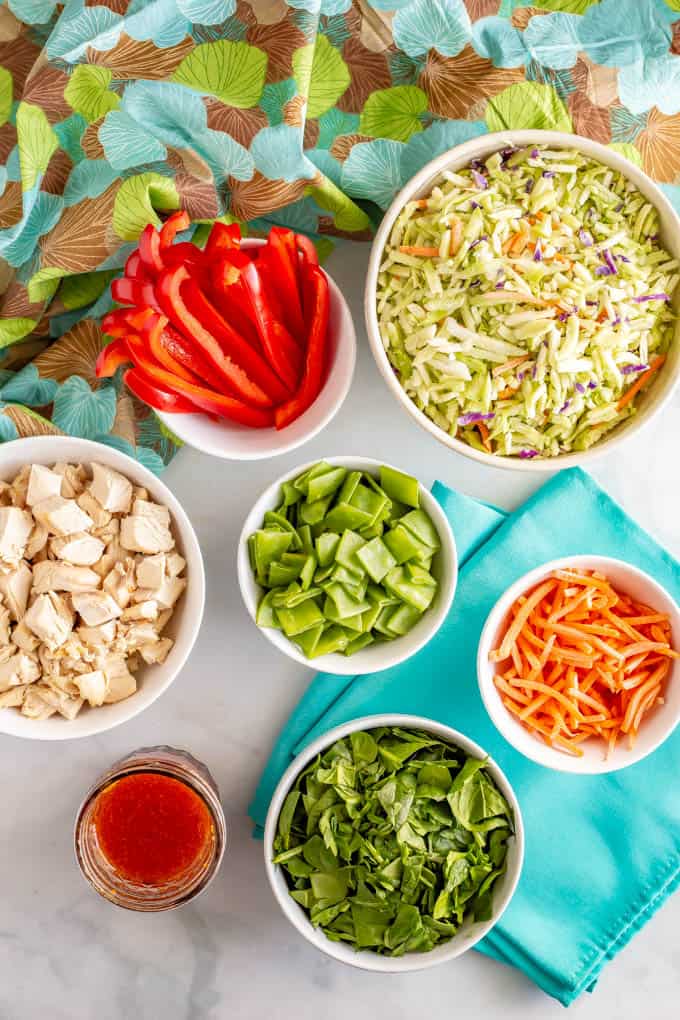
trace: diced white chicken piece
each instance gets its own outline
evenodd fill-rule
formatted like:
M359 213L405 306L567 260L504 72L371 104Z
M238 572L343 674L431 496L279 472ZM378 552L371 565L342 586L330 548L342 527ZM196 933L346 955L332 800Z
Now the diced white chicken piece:
M36 522L27 543L24 555L26 559L32 560L41 552L45 549L49 537L49 533L47 529L43 524Z
M124 563L129 556L129 552L122 547L117 536L106 544L106 550L97 564L93 564L93 568L103 579L117 563Z
M101 668L107 678L108 688L104 703L113 703L123 700L136 692L137 686L135 677L129 672L125 660L121 657L111 656L102 664Z
M65 537L55 537L50 542L50 549L57 558L75 566L85 566L89 567L99 562L105 549L105 543L100 538L86 532L81 532Z
M158 640L141 645L138 650L145 663L150 664L160 663L164 662L174 643L170 638L159 638Z
M103 508L113 513L128 513L132 502L132 485L130 481L118 472L106 466L93 462L92 466L93 479L88 489Z
M34 720L44 720L52 716L57 710L55 706L49 703L43 695L43 691L35 686L31 686L26 690L21 709L21 714Z
M20 621L25 614L32 582L32 572L26 561L21 560L16 568L9 573L0 574L0 593L13 621Z
M107 693L108 685L106 675L100 670L95 670L73 676L73 682L78 686L81 696L87 700L92 707L96 707L103 704Z
M97 626L119 617L122 612L121 608L108 592L90 591L81 593L74 593L72 597L73 608L81 617L87 626Z
M0 664L0 691L6 690L13 686L31 684L40 677L40 668L35 658L23 652L18 652Z
M118 537L120 533L120 518L116 517L112 517L108 523L102 527L92 529L92 534L99 538L107 545L114 539Z
M175 604L184 590L187 582L184 578L169 578L167 576L159 587L151 590L143 589L139 589L135 592L134 601L141 602L152 599L156 601L161 609L171 609Z
M26 498L31 467L31 465L25 465L11 483L10 488L10 496L12 504L16 507L24 508L26 504Z
M15 686L0 694L0 708L21 707L26 693L31 688L27 685Z
M178 552L173 552L167 556L166 565L166 570L169 577L175 577L182 573L186 565L186 561Z
M158 635L153 621L138 620L120 624L119 629L117 643L122 651L128 653L134 651L142 645L156 640Z
M23 619L14 627L12 634L12 641L17 647L26 652L32 652L36 650L39 644L39 639L26 625Z
M93 520L80 506L74 499L66 499L60 496L53 496L33 506L33 513L36 519L46 527L50 533L60 536L66 536L89 530L93 524Z
M82 626L77 629L77 634L80 639L85 645L94 646L108 646L113 642L116 634L116 624L114 620L111 620L98 626L93 627L87 626Z
M39 594L52 591L75 592L86 592L98 587L100 583L100 576L86 566L75 566L58 561L48 561L35 564L33 575L33 591Z
M30 535L33 529L33 521L31 513L17 507L0 507L0 559L11 565L17 564L22 558Z
M136 500L149 500L149 492L145 487L141 486L133 486L133 498Z
M140 588L152 589L160 586L165 578L166 570L166 562L168 558L163 552L152 556L143 557L137 561L136 572L137 583Z
M136 604L124 610L122 617L123 621L143 620L153 621L157 619L159 610L157 601L151 599Z
M173 609L167 609L160 612L155 624L156 629L159 634L161 633L169 621L173 614Z
M59 462L53 466L53 471L61 476L62 480L61 489L61 495L67 498L75 498L83 492L87 478L87 473L82 464L74 465L63 462Z
M140 516L152 518L167 527L170 525L170 514L169 510L166 506L147 500L139 499L135 499L132 512L133 516Z
M0 506L9 506L12 502L12 492L10 483L4 481L0 481Z
M170 551L174 546L174 541L169 529L166 525L153 516L133 515L123 518L121 525L120 543L125 549L150 555ZM142 503L139 505L152 505Z
M110 512L104 509L87 488L75 499L78 505L91 519L93 523L93 527L98 529L105 527L110 523L112 516Z
M68 639L73 627L73 618L64 600L54 592L39 595L27 611L23 619L26 626L50 649L56 649Z
M8 609L4 606L0 606L0 645L3 646L8 645L10 641L10 614Z
M134 563L133 559L127 559L125 563L117 563L103 581L103 589L110 594L121 608L127 607L136 588Z
M72 695L51 685L39 684L38 689L41 696L48 704L53 706L60 715L69 720L73 720L79 712L85 700L80 696L77 686L75 689L75 695Z
M33 464L30 468L26 498L26 505L31 507L53 496L60 496L62 487L62 477L43 465Z
M79 689L74 680L73 675L52 675L43 678L43 683L39 686L42 688L43 684L54 690L59 691L67 695L71 698L77 698L81 695Z

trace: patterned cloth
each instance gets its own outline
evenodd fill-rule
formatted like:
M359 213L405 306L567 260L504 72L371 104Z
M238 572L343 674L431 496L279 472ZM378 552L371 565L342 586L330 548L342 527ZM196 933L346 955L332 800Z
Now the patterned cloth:
M93 364L104 341L97 320L111 305L108 283L119 271L145 223L181 206L188 210L201 237L216 217L237 218L258 232L272 222L296 227L329 245L328 235L366 241L395 192L427 161L456 144L489 131L510 128L551 128L578 132L617 148L655 177L680 209L680 204L680 88L680 0L538 0L530 7L520 0L158 0L11 0L0 8L0 342L0 439L55 431L97 439L124 449L157 471L174 452L173 436L116 381L97 384Z

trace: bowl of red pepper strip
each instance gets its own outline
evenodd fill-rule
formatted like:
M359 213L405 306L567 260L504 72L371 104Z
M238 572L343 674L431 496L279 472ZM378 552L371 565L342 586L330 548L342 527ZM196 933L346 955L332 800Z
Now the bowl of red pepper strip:
M97 360L97 375L108 378L124 365L124 381L133 394L153 408L167 427L182 441L210 455L233 460L255 460L288 452L319 433L338 411L351 386L356 356L356 338L349 307L336 285L320 265L311 239L284 228L273 227L267 238L242 238L238 224L214 223L204 247L176 237L191 226L185 211L172 214L158 231L151 223L142 232L137 249L128 257L123 276L111 282L112 297L120 306L102 318L102 330L113 338Z

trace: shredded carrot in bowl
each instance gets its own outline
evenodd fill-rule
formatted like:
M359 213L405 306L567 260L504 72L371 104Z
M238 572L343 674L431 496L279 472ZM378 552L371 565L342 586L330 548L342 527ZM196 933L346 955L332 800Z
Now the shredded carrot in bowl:
M512 605L498 647L490 652L490 660L497 664L496 687L507 710L538 739L566 753L581 757L583 740L600 740L608 758L623 734L632 748L645 717L664 700L665 687L672 659L680 656L673 647L669 617L615 589L605 576L595 571L558 569L522 595Z

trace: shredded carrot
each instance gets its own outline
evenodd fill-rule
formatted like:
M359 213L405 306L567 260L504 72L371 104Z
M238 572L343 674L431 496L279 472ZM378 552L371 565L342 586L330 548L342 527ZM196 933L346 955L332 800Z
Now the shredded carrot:
M489 452L493 452L489 434L489 430L487 426L484 422L478 422L477 426L484 448Z
M398 250L402 253L416 256L431 257L435 257L439 256L439 248L435 247L412 245L400 245Z
M507 387L500 391L497 395L497 399L507 399L515 394L516 390L511 387Z
M496 377L520 366L529 360L527 356L523 355L511 359L493 368L491 376Z
M415 200L414 199L413 204L414 208L423 209L427 208L429 200L426 198Z
M451 238L449 248L449 254L452 256L456 254L459 250L463 239L463 222L456 216L452 214L449 218L449 224L451 227Z
M664 701L664 692L672 661L680 655L672 646L669 617L615 589L605 576L594 571L559 569L516 600L509 612L499 646L490 653L490 659L507 670L494 678L505 707L538 739L569 754L582 754L580 743L599 739L608 758L624 734L631 748L645 717Z
M619 400L617 404L617 411L622 410L635 396L651 377L664 363L666 359L665 355L660 355L651 362L649 368L639 376Z

